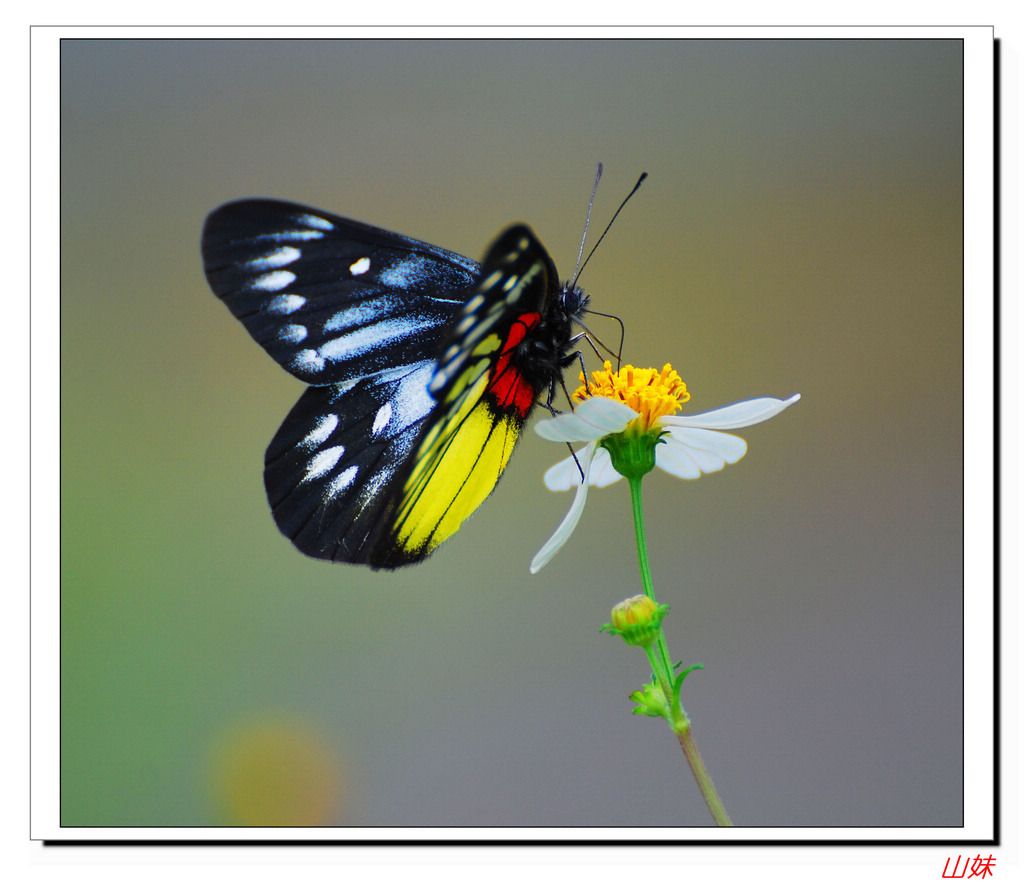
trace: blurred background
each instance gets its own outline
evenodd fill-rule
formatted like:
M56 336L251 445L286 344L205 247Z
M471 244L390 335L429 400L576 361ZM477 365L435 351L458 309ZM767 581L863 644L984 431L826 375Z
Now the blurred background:
M595 308L625 321L625 361L652 367L671 361L689 386L691 414L757 395L804 397L779 417L745 432L750 451L738 465L691 483L657 473L645 485L652 568L673 659L707 666L687 679L683 699L706 763L736 824L798 826L959 826L962 816L962 47L959 41L786 40L282 41L64 40L61 45L61 821L70 826L274 825L701 825L711 820L667 726L629 713L649 670L641 652L597 632L615 602L640 590L626 486L593 492L576 536L542 573L530 576L528 562L568 509L569 495L546 492L540 477L565 451L528 433L495 494L460 532L423 565L390 574L312 561L277 532L262 489L262 452L303 388L265 355L206 286L197 245L205 214L224 201L247 196L284 197L386 227L478 259L504 225L528 221L567 276L575 261L596 162L606 165L592 224L599 231L642 170L651 173L582 276ZM616 324L594 316L592 329L614 343Z

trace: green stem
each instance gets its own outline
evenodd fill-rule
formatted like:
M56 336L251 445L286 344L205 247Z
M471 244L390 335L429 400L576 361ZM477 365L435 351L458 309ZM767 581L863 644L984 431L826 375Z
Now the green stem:
M725 809L710 777L694 741L688 721L684 729L676 731L677 738L685 755L703 796L718 826L734 826Z
M663 634L660 630L655 642L644 649L664 695L671 708L672 718L670 722L701 792L718 826L733 826L701 757L692 736L690 722L679 698L673 690L672 678L673 666ZM642 476L630 477L629 481L640 571L645 594L656 602L648 558L642 506Z
M644 649L655 676L663 693L673 712L673 720L677 721L679 717L677 713L681 712L681 706L673 697L672 686L671 665L662 658L661 647L656 653L655 646L651 644L644 647ZM658 645L663 644L663 635L659 632ZM685 720L685 712L681 715Z
M648 559L642 505L642 477L628 477L630 489L634 524L636 536L641 577L645 594L655 601L653 586Z

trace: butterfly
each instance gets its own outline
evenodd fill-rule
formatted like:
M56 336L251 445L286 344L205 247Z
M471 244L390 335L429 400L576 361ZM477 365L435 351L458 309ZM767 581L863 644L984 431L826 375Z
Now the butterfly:
M497 485L530 414L539 405L550 406L565 369L575 361L573 332L590 300L573 281L560 286L555 265L531 229L519 223L499 234L480 264L459 254L398 234L298 204L267 198L226 203L207 216L200 247L208 284L252 337L287 371L308 385L266 449L264 481L275 523L300 551L315 558L391 569L421 561L460 527Z

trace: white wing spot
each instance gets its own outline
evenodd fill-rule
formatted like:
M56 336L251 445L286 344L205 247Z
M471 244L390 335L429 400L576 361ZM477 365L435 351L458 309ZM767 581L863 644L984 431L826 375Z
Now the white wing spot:
M294 273L284 270L276 270L258 277L251 282L250 287L255 290L274 291L279 291L292 283L296 278Z
M295 220L303 225L322 230L329 231L334 229L334 225L330 222L318 216L311 214L300 214Z
M355 478L359 470L358 466L351 466L344 471L332 480L326 489L326 497L332 499L349 487Z
M351 264L349 268L350 273L354 276L358 276L363 274L369 270L371 263L370 258L364 256Z
M286 266L301 257L301 252L298 248L291 246L283 246L269 253L253 258L244 264L246 268L256 271Z
M280 331L279 336L280 340L290 343L298 343L304 340L308 336L308 331L305 326L296 324L290 324L283 327Z
M382 284L397 287L404 287L408 285L418 277L423 274L428 264L426 258L413 256L400 261L393 266L380 272L378 278Z
M324 237L324 232L320 231L301 230L297 229L295 230L288 230L273 234L269 234L263 237L275 240L286 241L305 241L321 239Z
M304 349L295 354L290 363L296 371L308 374L319 372L325 368L326 362L324 358L315 350L311 349Z
M436 404L428 392L427 386L434 371L434 361L426 360L391 371L381 376L379 380L397 381L397 390L390 401L393 411L393 427L403 430L429 413ZM381 472L387 475L388 470Z
M312 448L321 445L333 432L336 428L339 422L338 416L332 413L322 417L315 428L304 438L297 445L301 448Z
M347 306L332 316L322 325L325 332L343 329L355 329L371 323L383 315L393 314L395 310L395 299L387 295L379 295Z
M331 471L337 464L345 450L344 445L338 445L324 450L314 455L307 465L307 470L302 482L304 482L321 477Z
M320 348L321 355L328 359L350 358L357 356L382 344L392 342L423 328L436 325L436 318L423 315L417 316L411 315L403 318L387 319L371 325L367 325L352 332L326 342Z
M375 437L382 432L392 417L392 409L389 401L381 406L377 413L372 426L372 433Z
M518 276L512 275L503 283L502 288L505 292L509 292L515 287L519 280Z
M280 294L271 299L266 305L265 310L269 313L280 315L288 315L300 309L306 302L306 298L298 295L290 294Z

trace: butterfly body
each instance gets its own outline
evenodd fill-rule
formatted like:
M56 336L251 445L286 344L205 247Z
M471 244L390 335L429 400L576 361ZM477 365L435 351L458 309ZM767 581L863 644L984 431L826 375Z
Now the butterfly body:
M516 224L499 236L480 265L460 255L400 235L300 205L261 199L229 203L209 215L202 238L203 263L210 286L274 360L308 385L266 450L264 479L275 522L303 553L319 558L390 569L419 561L450 536L495 488L529 415L539 403L548 405L567 363L574 325L585 310L587 298L576 286L559 286L554 263L527 227Z

